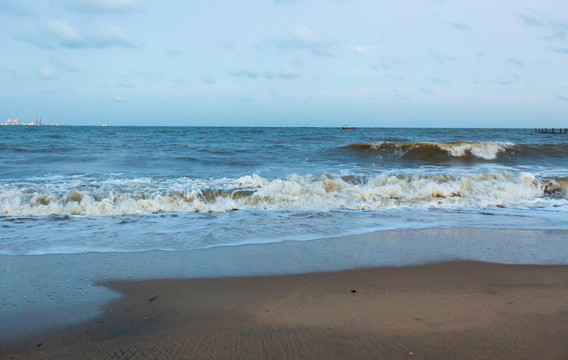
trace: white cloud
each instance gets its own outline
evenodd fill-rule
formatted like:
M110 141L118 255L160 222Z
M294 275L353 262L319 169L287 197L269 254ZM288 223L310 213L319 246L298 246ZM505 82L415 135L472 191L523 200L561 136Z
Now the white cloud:
M291 79L296 78L301 76L301 74L300 74L293 69L289 64L283 64L282 68L281 69L278 74L278 76L282 78Z
M52 68L44 66L39 69L39 74L42 79L55 79L56 77L54 73Z
M78 32L69 25L65 23L60 21L51 20L47 22L46 28L48 37L59 44L64 47L71 48L76 48L85 47L88 43L77 33Z
M114 96L113 99L114 101L119 102L123 102L126 100L120 96Z
M369 50L375 49L380 47L381 46L377 44L375 45L364 45L350 46L348 47L349 49L357 52L363 54L369 54L372 52Z
M138 47L124 32L121 28L110 24L106 24L99 29L98 36L92 41L95 46L100 47L105 47L116 46L130 48Z

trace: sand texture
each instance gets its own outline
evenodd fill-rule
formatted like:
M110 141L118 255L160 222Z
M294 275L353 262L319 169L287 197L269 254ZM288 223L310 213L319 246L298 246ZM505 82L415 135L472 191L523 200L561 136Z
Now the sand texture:
M396 268L378 268L339 272L281 276L207 279L129 281L111 282L107 286L126 295L109 305L98 319L56 331L46 332L1 345L0 359L568 359L568 266L500 265L467 261Z

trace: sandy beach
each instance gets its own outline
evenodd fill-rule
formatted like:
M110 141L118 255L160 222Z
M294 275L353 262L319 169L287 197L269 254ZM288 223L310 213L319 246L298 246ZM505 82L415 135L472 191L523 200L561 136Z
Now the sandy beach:
M0 0L0 21L5 29L0 56L0 183L0 360L92 360L180 359L307 360L348 359L568 360L568 87L561 79L568 78L568 9L566 1L460 1L426 1L382 2L370 0L159 1L137 0Z
M125 295L107 306L98 319L53 331L46 331L2 345L2 359L264 359L409 359L451 359L566 359L568 351L568 266L504 265L467 261L416 266L375 268L338 272L277 276L206 279L175 279L109 282L106 286Z

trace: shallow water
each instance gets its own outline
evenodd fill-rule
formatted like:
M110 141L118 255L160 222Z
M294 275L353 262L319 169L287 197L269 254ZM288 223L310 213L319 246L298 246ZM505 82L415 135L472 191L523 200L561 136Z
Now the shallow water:
M56 127L1 127L0 137L0 254L11 255L116 251L180 250L241 244L311 239L380 230L438 227L488 227L532 229L568 229L568 134L535 134L533 129L404 129L270 128Z

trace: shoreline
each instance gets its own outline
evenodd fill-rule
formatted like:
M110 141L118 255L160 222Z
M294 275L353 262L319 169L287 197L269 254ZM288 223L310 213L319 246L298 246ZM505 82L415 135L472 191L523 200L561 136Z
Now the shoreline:
M463 260L513 264L568 264L568 231L475 229L471 228L432 228L419 230L382 231L360 235L305 241L236 246L172 252L100 253L21 256L0 256L1 271L0 284L2 295L0 302L0 344L35 333L50 331L98 318L106 305L121 297L119 293L101 285L116 281L128 280L218 278L335 272L355 269L396 266L405 266Z
M57 358L61 359L82 358L113 359L140 358L180 359L185 358L268 358L272 359L373 358L406 359L413 356L417 358L474 358L563 359L568 353L568 265L507 265L467 261L454 261L440 263L399 267L382 267L332 272L248 277L109 281L105 286L124 295L104 307L104 312L96 319L5 343L0 359Z

